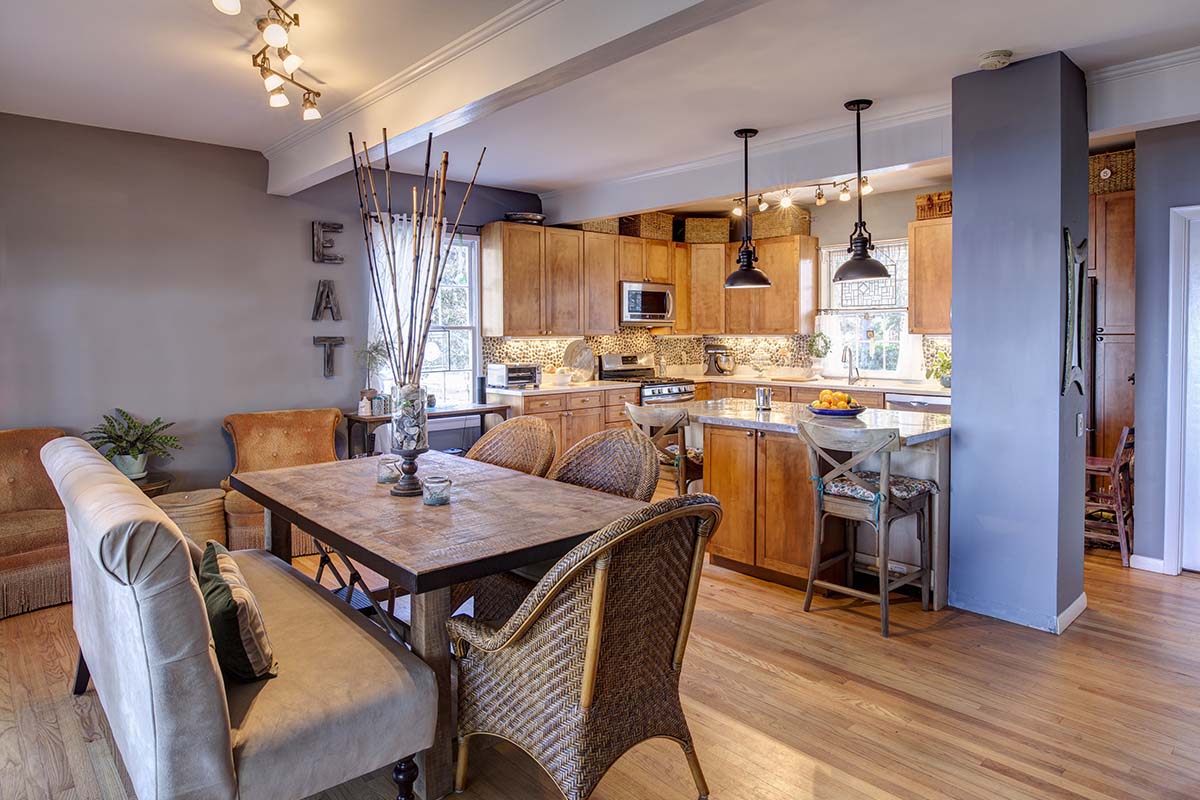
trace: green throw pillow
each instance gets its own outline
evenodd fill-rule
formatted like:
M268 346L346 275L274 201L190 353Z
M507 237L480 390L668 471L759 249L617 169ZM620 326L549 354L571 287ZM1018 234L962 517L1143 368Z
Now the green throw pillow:
M237 682L248 683L272 677L276 674L276 663L257 602L236 563L225 547L214 541L208 541L200 564L199 581L207 612L218 661L225 676Z

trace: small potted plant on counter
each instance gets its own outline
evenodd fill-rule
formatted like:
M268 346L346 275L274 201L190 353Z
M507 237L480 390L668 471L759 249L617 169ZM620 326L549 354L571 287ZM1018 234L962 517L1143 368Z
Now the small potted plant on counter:
M146 477L148 456L170 457L170 450L182 449L178 437L162 433L172 426L174 422L163 422L161 418L155 418L151 423L144 423L123 409L117 408L117 416L103 415L104 422L85 432L82 436L97 449L107 448L104 454L121 472L131 479Z
M931 380L938 380L944 388L951 388L952 357L949 352L942 350L935 353L929 366L926 371L927 378Z
M814 334L809 338L807 347L814 378L820 378L822 374L823 360L829 353L831 348L831 341L827 335L823 332L819 332Z

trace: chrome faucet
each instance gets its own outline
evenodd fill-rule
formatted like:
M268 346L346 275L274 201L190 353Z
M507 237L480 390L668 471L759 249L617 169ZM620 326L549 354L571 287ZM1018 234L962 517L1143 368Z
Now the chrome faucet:
M848 384L853 385L859 381L861 376L855 362L855 351L847 345L845 345L842 352L841 359L842 364L848 366Z

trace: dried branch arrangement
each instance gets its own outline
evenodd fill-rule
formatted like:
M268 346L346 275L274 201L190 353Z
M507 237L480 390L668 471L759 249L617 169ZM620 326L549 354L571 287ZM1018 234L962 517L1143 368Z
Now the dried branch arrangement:
M397 386L418 384L438 288L444 273L451 245L455 241L464 210L476 181L486 149L482 150L448 236L445 211L449 152L442 151L440 164L431 177L432 133L428 136L422 187L413 186L411 194L411 234L398 238L394 224L398 218L393 207L392 183L386 128L382 130L384 145L382 201L376 183L367 143L356 146L353 132L349 137L373 293L387 349L387 360Z

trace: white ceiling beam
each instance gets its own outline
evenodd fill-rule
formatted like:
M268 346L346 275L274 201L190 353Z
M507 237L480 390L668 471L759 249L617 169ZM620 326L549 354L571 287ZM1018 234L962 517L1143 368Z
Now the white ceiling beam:
M528 98L766 2L762 0L525 0L322 119L263 151L269 162L268 192L281 195L290 195L351 169L347 131L374 144L384 127L389 128L389 152L396 153L423 142L429 132L439 135ZM382 156L382 147L373 147L372 157Z
M1095 135L1117 134L1192 121L1200 119L1200 46L1188 49L1094 70L1088 76L1089 129Z

